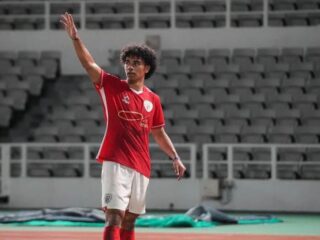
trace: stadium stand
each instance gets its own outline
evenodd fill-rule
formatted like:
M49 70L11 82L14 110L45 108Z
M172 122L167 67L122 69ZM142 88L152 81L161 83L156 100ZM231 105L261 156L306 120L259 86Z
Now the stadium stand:
M191 142L196 141L199 145L210 142L249 143L319 143L319 132L316 127L320 121L317 113L318 105L316 73L317 48L304 49L300 48L271 49L206 49L166 50L161 51L161 66L152 81L151 88L163 98L164 110L174 112L168 115L168 132L175 142ZM60 54L56 52L0 52L1 78L1 128L9 128L13 116L22 111L26 120L20 124L20 128L27 128L31 130L25 140L47 142L99 142L104 131L103 118L99 99L86 76L59 76L58 67ZM67 177L81 176L81 169L75 164L70 164L71 168L41 166L37 169L28 171L31 176L60 176ZM313 175L306 167L303 173L297 171L294 165L294 173L282 168L278 171L279 176L285 178L307 178ZM242 178L261 178L256 167L243 169L236 175ZM11 140L20 140L24 137L17 137L22 130L18 128L8 131ZM37 101L37 110L27 109L28 101ZM110 69L120 69L112 56L109 62L113 64ZM50 92L42 93L45 84L50 84ZM31 120L33 116L39 116L40 121L36 124ZM40 158L48 158L45 152L41 152ZM161 170L157 169L157 175L161 175ZM271 175L260 173L266 178ZM68 169L65 173L60 169ZM68 94L68 98L61 98ZM194 70L195 65L198 70Z
M318 82L319 75L320 47L305 48L301 46L284 48L269 47L261 48L241 48L236 46L232 48L161 49L160 67L153 77L145 83L162 97L167 119L167 130L174 142L183 143L196 142L198 149L198 160L201 160L201 146L205 143L319 143L319 100L320 86ZM111 29L116 30L137 28L146 29L195 28L246 28L266 26L266 19L269 27L306 27L319 24L319 14L312 11L319 8L319 2L315 0L302 1L294 0L269 0L267 15L264 19L265 10L262 0L232 0L230 7L230 19L226 22L227 8L226 1L174 1L174 7L170 1L152 2L144 1L140 2L137 10L131 1L123 1L116 3L90 1L85 3L49 2L50 23L46 23L44 2L20 3L0 2L0 30L41 30L48 27L52 30L62 29L57 16L66 11L74 14L76 25L82 28L101 30ZM59 71L60 53L53 51L35 52L31 51L7 52L0 52L0 127L3 134L0 140L13 141L96 143L101 141L104 130L104 124L100 100L86 76L61 76ZM83 169L75 163L52 166L45 163L39 167L31 166L28 172L30 176L83 177ZM278 174L281 179L309 179L315 177L316 168L312 169L309 165L301 167L294 163L288 168L284 165L279 165ZM261 166L238 164L233 171L237 178L270 179L270 165ZM115 75L124 76L123 70L118 63L119 50L115 50L110 54L109 65L104 68ZM279 154L279 162L292 156L300 161L309 160L309 149L304 148L298 153L287 149ZM30 155L35 160L51 157L67 160L71 154L67 152L50 155L43 148ZM242 161L252 161L255 155L265 155L252 149L234 153ZM224 164L213 165L209 168L211 176L225 177L227 173ZM91 176L99 176L99 165L91 165ZM167 171L159 167L152 173L159 177L164 176ZM226 153L219 152L214 154L218 159ZM82 5L85 16L81 19L81 9ZM171 14L174 10L174 18L173 22ZM135 15L138 10L138 16L135 20Z

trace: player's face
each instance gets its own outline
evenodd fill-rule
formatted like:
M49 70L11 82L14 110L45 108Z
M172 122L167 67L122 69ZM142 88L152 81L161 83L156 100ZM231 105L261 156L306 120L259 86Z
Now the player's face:
M144 61L140 58L139 57L131 56L132 57L127 57L124 63L124 67L128 81L132 83L136 82L141 81L145 78L145 74L149 71L150 67L147 65L145 65Z

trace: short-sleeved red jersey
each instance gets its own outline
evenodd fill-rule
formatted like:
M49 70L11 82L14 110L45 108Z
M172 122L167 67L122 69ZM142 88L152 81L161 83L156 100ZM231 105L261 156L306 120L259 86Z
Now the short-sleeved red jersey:
M122 80L108 73L102 71L100 85L94 85L101 98L103 105L104 114L106 122L106 129L97 157L98 162L109 161L113 161L136 170L145 176L150 177L150 170L149 135L151 129L164 126L165 123L161 104L159 96L144 86L142 91L138 92L130 88L126 80Z

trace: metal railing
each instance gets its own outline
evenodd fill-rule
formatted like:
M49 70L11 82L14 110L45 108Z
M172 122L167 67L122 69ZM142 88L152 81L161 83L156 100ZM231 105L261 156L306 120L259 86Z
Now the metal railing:
M154 12L145 12L141 11L143 4L156 3L159 1L151 0L142 0L130 1L126 0L116 1L83 1L22 1L0 2L0 8L4 8L10 6L21 6L25 5L29 8L33 5L39 9L28 14L18 13L8 14L3 11L0 15L1 22L12 22L17 19L22 21L26 19L34 20L35 24L39 24L39 29L59 29L59 19L60 15L67 11L71 10L76 22L80 29L87 29L87 24L93 20L104 20L107 22L120 19L129 25L122 29L145 29L142 24L151 20L165 20L168 24L168 28L177 28L177 22L181 20L194 18L218 20L219 22L217 27L222 28L228 28L233 27L232 21L243 18L254 18L259 20L261 27L265 27L269 26L268 22L270 18L284 16L311 14L320 14L320 10L316 9L275 10L270 8L271 0L261 0L261 7L250 11L240 11L232 8L234 0L224 0L220 1L214 0L204 2L218 2L222 4L220 9L202 12L178 12L179 6L187 1L179 0L170 0L157 3L162 4L166 3L169 6L162 12L152 13ZM117 13L113 12L97 13L88 10L94 4L106 4L111 6L115 6L122 3L127 3L129 7L128 11ZM190 2L197 3L195 0L187 0Z
M253 165L262 165L270 167L270 177L264 179L268 180L272 180L279 179L277 173L279 166L288 165L300 167L309 165L316 166L320 166L320 161L302 161L288 160L282 161L278 159L278 155L281 150L288 149L299 149L303 150L312 149L320 149L320 144L204 144L202 149L203 157L203 178L206 179L210 178L209 174L209 170L211 165L221 165L227 167L227 174L226 178L229 180L235 179L234 173L235 165L244 165L248 166ZM240 160L235 157L235 152L240 149L247 149L249 153L255 150L253 149L267 149L270 154L270 159L266 159L260 160L256 159L248 160ZM210 156L210 149L218 149L217 152L223 152L225 155L225 159L215 159Z
M99 144L91 143L80 143L82 144L74 143L15 143L11 144L0 144L0 165L1 169L0 182L0 197L9 193L10 179L15 178L23 178L36 177L34 176L30 176L29 171L31 166L52 165L50 166L61 165L68 165L79 166L81 170L81 174L76 177L83 178L97 178L98 176L94 176L90 174L91 167L95 165L100 165L92 157L96 155ZM176 150L187 154L185 156L190 158L185 157L183 160L188 170L191 179L196 178L196 144L175 144ZM50 159L46 158L36 159L32 158L31 152L43 152L46 150L68 151L72 148L76 151L80 152L81 157L76 158ZM152 166L161 166L168 165L168 169L173 172L172 168L172 164L164 153L163 158L152 158ZM160 150L157 144L150 144L150 148L151 156L153 151L160 151Z

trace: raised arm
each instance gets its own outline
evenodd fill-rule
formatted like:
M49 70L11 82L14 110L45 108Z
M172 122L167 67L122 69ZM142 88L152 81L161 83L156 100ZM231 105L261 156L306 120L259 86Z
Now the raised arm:
M180 159L171 140L167 134L166 133L163 127L159 128L156 128L151 130L151 132L155 140L159 145L162 150L172 159L173 163L173 168L179 180L183 177L184 174L186 169L184 165Z
M78 32L73 19L72 15L66 12L65 14L61 16L60 22L63 24L65 29L73 43L74 48L76 52L77 56L81 63L84 68L88 74L93 83L98 84L100 83L100 75L102 70L101 69L96 63L90 53L81 40L78 34Z

